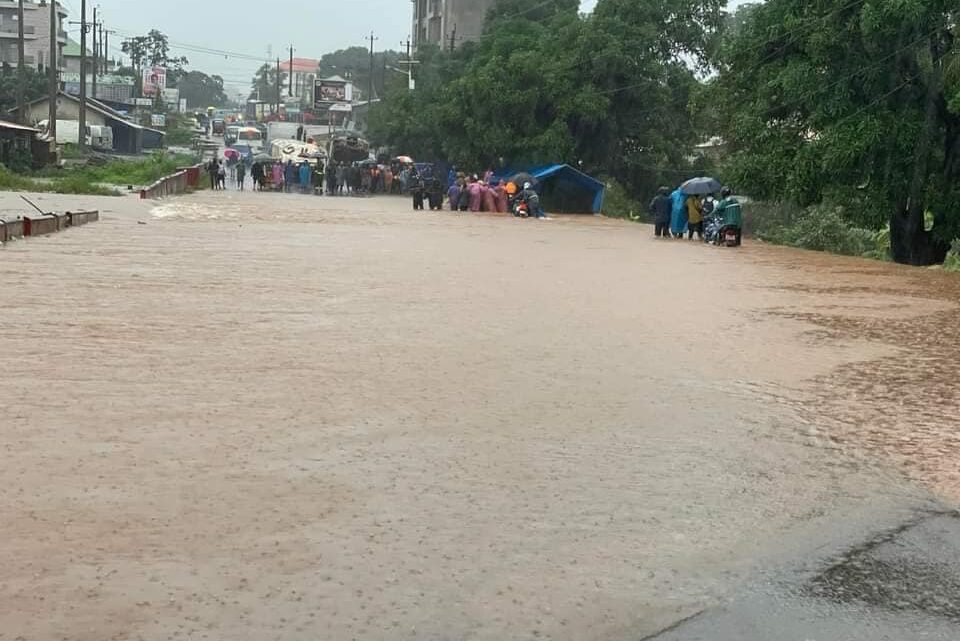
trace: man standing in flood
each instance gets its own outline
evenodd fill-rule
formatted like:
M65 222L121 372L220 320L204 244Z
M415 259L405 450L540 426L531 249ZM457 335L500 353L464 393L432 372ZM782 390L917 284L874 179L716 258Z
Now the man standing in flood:
M655 238L670 238L670 229L672 209L672 202L670 197L669 187L660 187L658 191L658 195L653 199L650 205L650 212L653 217L655 225Z

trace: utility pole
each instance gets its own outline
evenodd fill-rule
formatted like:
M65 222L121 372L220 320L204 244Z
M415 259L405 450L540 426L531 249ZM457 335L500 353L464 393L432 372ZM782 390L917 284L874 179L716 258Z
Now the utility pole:
M20 124L26 124L25 89L26 82L25 71L25 44L24 21L24 0L19 0L18 5L18 57L17 102L17 119Z
M58 52L58 13L56 0L50 0L50 37L49 74L49 100L48 131L52 140L56 141L57 127L57 102L59 93Z
M280 58L277 56L276 67L276 114L279 121L280 115L280 111L282 87L282 78L280 64Z
M99 26L98 37L98 47L99 51L98 56L98 63L97 70L102 74L106 72L103 69L106 56L106 49L104 45L104 24L102 21Z
M450 38L450 42L449 49L452 53L455 50L457 37L457 25L456 22L453 26Z
M374 90L375 59L374 48L374 42L379 39L375 37L374 32L371 32L370 37L370 66L369 89L367 105L368 105L368 115L369 113L369 109L372 102Z
M110 73L109 56L109 35L117 33L114 31L105 29L102 31L103 37L103 73L106 74Z
M78 122L79 132L78 148L81 152L85 150L86 142L85 134L86 128L86 85L87 55L86 42L87 26L86 16L87 0L81 0L81 52L80 75L80 98Z
M294 72L294 49L293 45L290 45L289 50L289 68L288 91L288 96L293 98L294 94L293 92Z
M93 12L92 35L92 56L91 67L93 71L92 82L92 90L91 95L95 100L97 97L97 74L99 62L98 61L97 37L98 21L98 7L94 7Z
M401 48L406 47L406 59L399 62L407 67L408 83L408 89L412 92L415 88L415 80L413 76L413 69L414 65L419 64L419 60L412 60L412 44L409 37L405 43L401 42Z

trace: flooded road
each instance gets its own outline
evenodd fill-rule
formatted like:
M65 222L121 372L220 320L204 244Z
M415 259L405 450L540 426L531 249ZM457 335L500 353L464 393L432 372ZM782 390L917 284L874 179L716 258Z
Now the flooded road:
M5 302L0 327L0 436L1 564L0 639L495 639L643 639L737 597L764 570L843 554L863 542L954 506L960 498L956 336L950 331L960 297L960 279L937 273L768 247L731 251L652 238L647 227L588 217L542 221L408 210L406 200L340 199L228 192L171 200L153 209L126 198L91 202L111 208L97 225L6 246L0 253ZM928 610L919 613L955 631L950 618Z

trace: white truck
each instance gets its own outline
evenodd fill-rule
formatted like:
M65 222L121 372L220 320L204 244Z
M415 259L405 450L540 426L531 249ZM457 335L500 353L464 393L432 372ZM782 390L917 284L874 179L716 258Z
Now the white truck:
M113 151L113 131L109 126L87 125L85 140L89 147L103 151ZM63 120L57 119L56 144L61 145L69 143L79 145L79 122L72 120ZM38 127L45 135L49 133L49 123L46 119L38 123Z

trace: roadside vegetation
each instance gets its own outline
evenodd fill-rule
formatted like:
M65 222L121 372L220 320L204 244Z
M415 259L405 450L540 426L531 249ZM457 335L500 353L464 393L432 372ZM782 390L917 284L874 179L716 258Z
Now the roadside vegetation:
M107 196L118 195L117 190L91 182L77 176L73 175L50 179L40 179L19 173L12 172L0 164L0 191L18 191L40 193L74 194Z
M136 188L148 185L184 167L195 164L197 160L192 156L158 152L149 157L135 160L112 160L104 164L71 165L61 168L48 168L36 171L15 171L0 164L0 191L24 191L46 193L97 195L118 195L130 187Z

